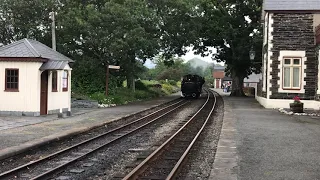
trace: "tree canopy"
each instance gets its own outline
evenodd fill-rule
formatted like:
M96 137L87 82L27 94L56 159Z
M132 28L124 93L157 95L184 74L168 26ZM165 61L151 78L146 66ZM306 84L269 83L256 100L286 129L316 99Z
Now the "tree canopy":
M120 85L123 80L127 78L129 87L134 87L134 80L144 69L141 65L148 59L152 59L160 54L163 58L164 69L170 72L170 67L182 66L181 61L174 60L173 56L185 55L187 46L192 46L197 54L208 55L208 47L217 47L217 53L212 57L218 61L223 61L228 66L227 71L233 78L233 94L241 95L242 84L243 78L254 72L259 72L261 68L261 63L256 63L261 60L260 54L262 47L262 36L260 26L260 16L262 0L154 0L92 0L88 1L78 0L0 0L0 43L7 44L22 38L33 38L51 47L51 21L49 17L49 12L53 11L57 12L56 20L57 50L75 60L73 78L73 86L77 89L87 92L103 91L105 84L105 68L109 64L122 66L120 71L111 71L111 79L114 86ZM162 72L164 76L177 79L176 74L185 71L183 69L171 74ZM254 61L250 61L249 52L252 47L256 52L256 57Z
M243 84L243 79L253 72L259 73L261 66L261 55L260 57L262 46L262 35L260 26L261 10L262 0L249 0L245 1L235 0L227 0L217 1L203 0L199 6L200 11L203 12L202 25L203 23L202 29L199 35L201 40L194 46L198 53L205 53L207 48L212 46L217 48L217 54L214 55L214 59L219 62L222 61L227 65L227 73L232 75L233 80L233 85L232 94L236 95L236 96L244 94L242 90ZM250 49L256 51L256 56L254 60L250 60L249 53Z

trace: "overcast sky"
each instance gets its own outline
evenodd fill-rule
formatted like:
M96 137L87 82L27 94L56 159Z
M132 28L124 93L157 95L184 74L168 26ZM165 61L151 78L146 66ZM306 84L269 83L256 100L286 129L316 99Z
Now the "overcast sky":
M198 58L208 62L212 62L216 63L218 62L214 61L211 59L211 56L202 57L201 55L194 55L193 51L189 51L188 53L185 54L187 55L181 56L182 59L187 60L187 61L192 59L194 58ZM149 68L151 68L155 67L155 64L154 64L149 60L148 59L144 65ZM213 48L209 49L214 51L212 52L215 52L215 49ZM219 64L223 65L225 63L217 63ZM189 48L190 50L192 49L190 48Z

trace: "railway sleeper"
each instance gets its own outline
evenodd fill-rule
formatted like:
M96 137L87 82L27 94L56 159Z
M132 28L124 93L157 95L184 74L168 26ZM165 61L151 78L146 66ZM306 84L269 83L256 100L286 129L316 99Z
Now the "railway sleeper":
M118 173L114 175L112 179L115 180L119 180L124 178L126 176L124 174Z
M149 153L153 152L149 150L144 148L134 148L127 150L130 152L151 152Z
M93 163L85 163L81 165L84 167L91 167L95 164Z
M141 154L143 155L138 155L136 159L139 160L143 160L147 158L149 156L147 155Z
M163 158L166 160L179 160L181 158L177 156L167 156Z
M69 176L60 176L55 179L57 180L68 180L73 179Z
M166 176L142 176L144 177L139 177L139 179L144 180L151 180L149 179L156 180L165 180L166 178Z
M85 171L84 169L72 169L68 172L79 174Z

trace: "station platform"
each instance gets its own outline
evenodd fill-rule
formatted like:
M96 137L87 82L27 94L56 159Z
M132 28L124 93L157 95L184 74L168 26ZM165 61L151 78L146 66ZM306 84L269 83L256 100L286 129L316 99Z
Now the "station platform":
M223 96L224 102L224 120L215 158L209 180L316 180L320 179L320 118L311 116L288 115L280 112L276 109L266 109L259 104L254 98L248 97L229 97L229 93L225 93L220 89L214 89Z

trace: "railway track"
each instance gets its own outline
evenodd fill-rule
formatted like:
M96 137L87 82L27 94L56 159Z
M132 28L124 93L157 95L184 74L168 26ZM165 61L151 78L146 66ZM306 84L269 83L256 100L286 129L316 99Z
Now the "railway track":
M126 176L122 178L123 180L144 179L165 179L167 180L176 178L179 172L179 171L186 159L188 154L211 117L216 105L216 97L214 93L208 90L208 94L207 99L203 106L174 134L158 148L154 151L141 162L130 172ZM120 179L120 177L114 177L114 179Z
M190 102L191 101L181 100L173 104L167 106L157 111L140 118L136 120L126 124L94 137L61 150L55 153L49 155L43 158L33 161L10 170L0 174L0 179L28 179L32 180L39 179L45 179L49 178L58 173L63 171L67 167L80 160L85 158L103 148L107 147L129 135L140 130L149 125L153 123L177 109Z

